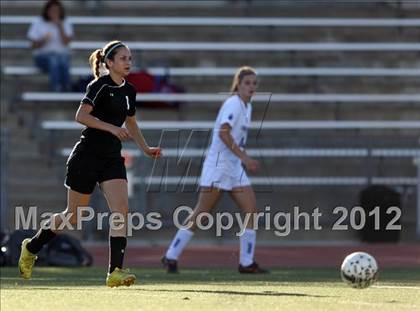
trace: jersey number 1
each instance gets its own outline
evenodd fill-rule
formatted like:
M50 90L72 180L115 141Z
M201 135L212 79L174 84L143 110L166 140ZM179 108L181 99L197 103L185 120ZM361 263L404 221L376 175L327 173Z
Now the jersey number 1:
M129 100L128 96L125 96L126 100L127 108L128 111L130 109Z

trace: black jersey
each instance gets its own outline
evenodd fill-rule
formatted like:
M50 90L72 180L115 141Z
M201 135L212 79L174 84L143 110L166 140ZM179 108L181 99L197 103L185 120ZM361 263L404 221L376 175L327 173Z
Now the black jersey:
M122 126L127 116L133 116L136 110L135 106L136 94L135 88L125 80L120 86L116 84L109 75L105 75L89 83L85 95L80 103L91 105L93 109L90 114L100 120L114 125L120 127ZM89 146L102 153L119 153L121 149L121 142L116 136L106 131L87 127L82 131L81 142Z

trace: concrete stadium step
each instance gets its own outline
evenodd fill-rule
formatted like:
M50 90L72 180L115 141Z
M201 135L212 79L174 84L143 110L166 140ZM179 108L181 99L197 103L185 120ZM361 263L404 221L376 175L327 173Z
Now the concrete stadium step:
M420 77L404 78L386 78L379 77L375 78L363 77L260 77L258 91L278 93L287 92L293 93L308 92L319 93L317 92L329 93L353 93L356 89L358 93L389 93L393 92L397 93L412 92L419 89ZM227 90L232 81L232 77L170 77L171 83L185 87L188 92L219 92Z
M24 190L25 188L38 189L42 190L51 189L53 192L57 187L62 187L62 183L57 185L57 178L50 173L50 174L42 176L35 176L27 174L24 179L19 176L16 176L12 174L7 178L11 187L16 190Z
M288 165L293 166L293 169L299 169L299 165L305 166L307 161L310 165L317 165L322 170L324 166L330 163L336 161L344 167L353 165L357 168L363 167L364 169L372 164L372 169L377 169L384 168L389 165L389 173L398 176L398 169L393 169L401 164L401 169L411 175L415 173L415 167L412 157L383 157L377 156L370 158L363 156L348 156L344 157L328 156L311 157L295 156L267 158L257 154L253 156L259 159L267 168L271 165L284 167ZM65 140L59 144L52 150L53 154L50 161L51 165L51 171L44 174L48 176L64 176L65 163L68 157L68 153L63 154L64 149L71 150L75 144L75 140ZM187 146L182 143L178 146L175 142L166 141L160 145L163 149L164 159L156 164L160 165L157 169L162 170L166 163L175 167L177 158L170 156L166 157L165 152L170 149L179 148L179 156L184 148L197 148L200 150L207 150L207 142L196 144L192 143ZM302 143L300 145L294 144L275 144L273 140L273 144L264 148L285 149L305 149L318 148L333 149L338 146L323 146L321 145L312 147L308 144ZM136 164L149 166L149 170L154 165L153 161L144 157L136 159ZM159 145L159 137L147 136L146 139L150 145ZM201 157L192 157L194 165L194 169L199 170ZM180 162L179 169L185 168L186 164L190 157L184 156ZM252 143L248 143L247 150L262 148L261 143L257 146ZM418 150L419 146L415 144L403 146L400 148L414 149ZM268 145L269 140L260 140L264 145ZM362 145L356 148L365 150L367 147ZM384 148L387 149L392 149L397 147L392 145ZM43 172L33 171L39 175L36 176L42 176ZM338 164L333 168L337 167L337 171L341 170ZM351 148L347 145L339 149ZM139 150L130 146L129 150ZM278 173L282 175L281 169ZM366 172L362 171L359 173L363 174ZM349 173L354 174L350 169ZM32 170L28 169L29 173Z
M32 150L32 147L28 148L23 147L21 148L23 149L14 151L10 154L9 158L13 158L13 160L8 161L14 163L14 159L19 162L24 161L28 161L29 163L33 163L33 161L43 162L41 161L44 159L40 159L40 152L36 150Z
M420 29L415 27L301 27L278 27L268 26L264 27L236 26L142 26L100 25L93 27L89 25L74 25L74 38L78 40L85 40L108 41L112 38L118 38L124 41L159 41L178 42L182 41L193 42L209 41L222 42L291 42L400 42L416 42L420 33ZM20 25L2 25L2 39L26 39L29 25L18 24Z
M368 104L358 103L335 103L272 103L268 105L264 103L253 103L253 120L262 122L262 130L266 133L264 130L264 121L292 120L420 120L420 111L417 104L405 103L372 103ZM201 120L210 121L215 120L221 103L202 104L190 103L185 103L180 105L180 109L171 109L149 108L137 107L137 120L142 121L162 120L162 117L169 121ZM42 120L73 120L78 104L72 103L37 103L33 105L22 104L21 113L27 113L26 123L29 127L34 120L33 114L37 113L37 123L39 127ZM80 130L75 130L65 134L76 140L80 134ZM33 133L37 135L42 134L42 129L39 129Z
M38 154L36 158L35 156L24 157L23 151L22 154L20 154L14 152L8 161L9 173L12 176L17 176L22 179L33 176L41 179L45 177L48 178L57 176L57 172L55 167L52 167L52 164L47 163L47 159L45 155ZM64 175L65 158L64 157L62 162L63 170ZM22 163L27 163L27 165L22 165Z
M148 51L142 52L134 50L133 55L134 63L138 65L151 66L166 64L176 67L195 67L199 66L214 67L239 67L245 64L257 67L288 67L292 66L315 67L333 67L344 62L350 67L364 67L415 68L419 63L418 52L389 52L383 51L361 52L346 52L342 51L332 52L271 52L267 51L261 52L250 52L252 51L230 53L218 51ZM27 50L19 49L2 49L2 62L6 65L31 64L31 59ZM75 51L73 54L72 63L76 66L86 66L89 56L92 51Z
M416 148L419 146L417 130L407 131L390 130L386 131L384 130L362 131L358 130L348 131L318 131L314 130L306 131L280 131L264 130L263 127L257 139L258 131L251 131L248 137L247 148L368 148ZM179 131L169 131L165 133L162 143L162 147L169 148L184 147L185 143L189 141L188 148L202 148L206 143L203 136L207 136L212 131L195 131L191 137L191 130L181 130ZM80 131L55 131L59 136L52 137L45 135L43 137L45 143L52 142L57 150L61 148L72 148L75 142L80 138ZM143 131L146 139L158 144L161 138L161 131ZM123 144L128 147L134 148L133 142Z
M370 158L365 156L347 156L343 157L331 156L313 156L309 157L299 156L277 157L264 157L257 155L252 155L261 162L262 168L261 175L268 174L271 176L282 175L289 175L293 176L298 172L305 172L310 173L316 176L321 175L335 175L352 176L365 175L367 167L374 175L375 171L388 176L415 176L415 166L411 157L396 157L374 156ZM140 165L140 172L149 175L153 166L156 171L153 173L158 175L164 171L166 165L169 165L169 174L175 176L182 175L187 165L191 159L192 166L189 175L191 176L200 174L202 161L204 157L204 153L202 157L194 157L184 156L179 159L169 156L164 158L156 163L152 160L144 157L134 159L136 164ZM67 156L60 153L63 148L68 149L72 148L74 142L61 143L56 149L56 160L54 161L57 171L65 172L63 166ZM192 141L188 148L197 148L203 151L207 149L207 144L202 142L198 144ZM304 149L310 147L301 142L301 146L297 146L282 144L281 149L288 148ZM247 149L257 149L262 146L256 146L251 141ZM170 148L169 143L162 144L164 156L167 149ZM181 143L178 150L181 157L181 152L185 146ZM417 145L410 145L409 149L418 149ZM133 151L138 148L126 146ZM151 143L155 140L151 139L148 141ZM367 148L361 146L364 151ZM330 146L325 149L331 149Z
M420 90L420 77L319 77L307 76L309 77L260 77L259 86L258 91L264 92L281 93L300 93L304 90L307 93L353 93L356 89L358 93L397 93L401 94L408 93L414 93ZM189 77L169 76L170 83L185 88L187 92L196 93L210 93L227 92L232 81L232 77L209 76L203 77ZM45 75L39 74L35 81L32 76L10 76L3 80L7 83L16 83L18 80L24 87L19 91L45 90L49 90L49 78ZM72 77L73 83L77 83L78 78Z
M8 212L14 224L15 212L15 208L19 206L23 206L26 216L27 210L30 206L36 206L39 215L44 212L51 212L56 213L65 210L66 206L66 190L63 186L63 190L61 190L59 195L55 196L46 196L45 193L33 193L23 196L16 195L8 197L9 203L9 208L10 208Z
M32 144L33 144L33 140L30 135L29 131L27 131L24 127L23 129L23 125L20 125L16 127L11 129L11 136L14 135L12 136L9 142L11 148L15 149L20 147L18 146L22 146L26 147Z
M47 187L43 188L33 188L32 186L26 189L17 187L10 188L10 193L8 197L8 201L11 207L20 206L35 206L49 208L58 208L58 210L64 210L66 206L66 201L67 189L63 186L52 189Z
M335 222L338 218L340 214L333 214L334 207L341 206L351 209L356 206L360 206L359 196L361 191L365 188L364 186L356 187L332 187L324 186L320 187L314 186L301 186L299 187L280 187L273 189L268 189L264 192L258 192L256 189L257 206L260 211L269 210L272 214L281 211L285 213L293 213L296 206L299 207L298 211L312 213L315 208L319 209L323 216L321 225L326 225ZM166 193L163 197L161 193L154 193L150 192L146 194L146 211L155 211L160 213L166 218L172 219L173 211L179 206L186 205L193 208L197 200L198 192L184 193L186 192ZM229 197L228 195L224 195L214 212L220 212L224 211L233 212L239 212L233 201ZM412 200L415 195L411 194L403 203L402 208L404 220L412 211L407 203L407 199ZM267 206L271 207L268 209L264 208ZM335 194L333 197L331 193Z
M8 146L7 147L9 151L9 165L15 166L15 163L18 167L20 163L29 163L32 165L39 167L38 165L46 165L45 159L43 153L43 151L40 147L38 142L34 138L29 136L29 134L26 129L15 129L10 133L9 138ZM33 165L36 163L37 165Z
M283 52L279 53L267 52L244 52L226 53L216 52L208 53L204 51L183 52L171 51L149 51L143 52L137 51L133 53L133 68L164 67L229 67L238 68L244 65L249 65L256 68L263 67L305 67L312 68L321 67L334 68L340 66L359 68L369 67L376 68L416 68L420 66L420 62L415 52L327 52L323 53L317 52ZM34 66L32 58L24 51L20 49L16 50L4 49L2 51L3 58L1 63L5 66ZM89 67L88 58L91 51L73 51L71 60L72 66L79 67Z
M273 189L265 189L265 192L259 192L256 188L257 206L260 211L264 211L266 205L270 206L270 212L293 212L295 206L299 206L299 211L311 212L318 207L320 212L325 216L330 216L322 219L337 219L338 216L332 213L333 209L338 206L342 206L349 208L360 206L359 197L361 191L365 188L364 186L356 187L301 186L297 187L280 187ZM163 216L167 216L171 217L174 209L179 206L186 205L193 208L196 202L198 194L197 192L185 193L187 192L165 193L165 197L159 193L147 192L146 197L147 207L146 211L155 211L160 212ZM226 194L215 210L215 212L227 211L232 212L238 211L233 201ZM413 210L406 205L407 199L412 200L415 195L410 194L403 204L403 216L412 214ZM337 196L331 196L332 192L337 194Z
M370 161L366 158L346 158L342 159L321 157L322 158L270 158L272 159L255 157L260 161L261 167L261 171L254 176L259 178L274 177L305 176L314 177L330 176L341 177L363 177L371 171L372 176L395 177L416 177L416 168L411 158L395 160L376 159ZM147 160L141 160L141 166L145 168L136 174L148 177L153 171L153 176L159 178L167 171L168 176L183 176L189 164L189 160L185 159L179 163L174 159L165 159L155 164L151 161ZM187 176L193 177L201 174L202 159L196 158L191 163ZM154 167L153 170L147 164ZM171 189L175 186L170 185ZM162 179L163 184L165 179Z
M9 133L18 134L21 127L19 115L14 113L10 113L8 107L6 107L2 106L2 111L1 109L2 114L1 117L2 123L2 127L7 127L9 131ZM5 95L2 99L2 103L6 104L8 101L8 99ZM2 87L8 87L6 86L11 86L3 80L2 81ZM1 94L5 94L4 92Z
M8 199L10 206L21 206L38 205L42 202L49 201L48 206L57 206L57 202L61 200L60 196L54 197L59 190L63 192L62 179L58 182L57 173L49 167L45 156L39 148L38 142L30 137L30 128L15 125L11 133L8 146L9 153L8 156L7 175ZM18 122L19 118L18 114L10 114L10 118L8 122L14 124Z
M62 180L58 181L58 180L51 181L47 183L41 184L40 183L44 178L33 178L32 182L27 182L23 183L22 181L16 181L16 184L13 184L9 187L11 191L10 192L9 199L14 200L12 201L21 200L38 199L47 198L56 200L62 196L66 199L66 194L67 190L64 188ZM33 202L29 204L33 204L37 202Z

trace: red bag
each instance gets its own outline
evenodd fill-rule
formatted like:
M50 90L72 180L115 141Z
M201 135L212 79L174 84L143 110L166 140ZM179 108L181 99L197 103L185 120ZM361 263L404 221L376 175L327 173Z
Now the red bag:
M126 78L128 82L130 82L134 86L138 93L152 93L156 91L156 88L155 77L146 71L144 70L140 70L142 71L130 73Z

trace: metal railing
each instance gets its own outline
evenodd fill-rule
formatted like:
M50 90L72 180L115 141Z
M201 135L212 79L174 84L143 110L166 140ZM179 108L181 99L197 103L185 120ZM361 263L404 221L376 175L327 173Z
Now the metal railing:
M420 77L420 69L414 68L382 68L374 67L370 68L366 67L257 67L256 70L259 76L306 76L311 77L315 76L320 77L348 76L355 77ZM149 67L145 69L153 75L158 75L202 77L206 77L233 76L238 69L234 67ZM5 75L19 75L26 76L30 75L41 74L40 70L32 66L6 66L1 69ZM87 67L71 67L70 74L75 76L92 75L91 68Z
M274 42L179 42L157 41L142 42L129 41L125 42L131 50L152 51L188 51L189 53L195 51L219 51L223 52L230 51L242 52L246 51L263 52L289 52L293 51L300 52L308 51L337 52L364 52L368 51L393 52L415 52L420 51L420 43L412 42L401 43L397 42L379 42L375 43L355 42L350 43L344 42L300 42L296 43ZM107 42L99 41L72 41L68 46L73 50L92 50L104 46ZM31 45L30 41L26 40L0 40L0 48L5 49L30 49Z
M269 17L166 17L156 17L104 16L72 16L68 18L69 22L75 25L81 25L128 26L206 26L215 27L220 26L265 27L366 27L420 27L420 19L416 18L311 18L303 17L299 18L293 17L289 18L281 17L277 18ZM33 16L3 15L0 20L0 24L6 25L29 24L36 20L39 16Z

